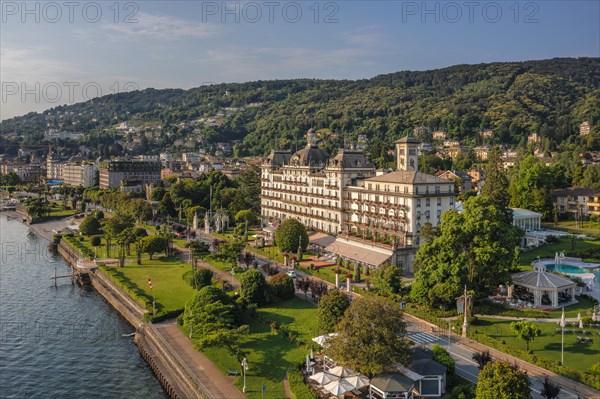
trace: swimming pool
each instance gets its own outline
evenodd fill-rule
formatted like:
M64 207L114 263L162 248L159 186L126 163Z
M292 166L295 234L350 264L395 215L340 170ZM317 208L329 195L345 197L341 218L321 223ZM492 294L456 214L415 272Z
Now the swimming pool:
M576 266L565 264L561 264L555 265L557 264L548 263L550 264L545 264L547 270L551 271L555 271L561 273L577 275L577 274L594 273L596 282L600 282L600 271L593 271L592 269L588 269Z

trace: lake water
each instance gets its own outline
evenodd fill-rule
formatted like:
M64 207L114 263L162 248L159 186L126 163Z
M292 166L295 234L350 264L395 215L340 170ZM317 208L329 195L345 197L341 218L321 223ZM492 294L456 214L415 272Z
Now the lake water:
M101 296L91 289L85 289L71 283L70 279L59 279L57 289L50 278L56 268L59 275L70 275L70 268L61 257L49 254L46 248L47 241L29 233L29 227L0 214L0 396L4 398L136 398L164 399L168 397L148 366L139 354L132 337L122 337L134 330Z

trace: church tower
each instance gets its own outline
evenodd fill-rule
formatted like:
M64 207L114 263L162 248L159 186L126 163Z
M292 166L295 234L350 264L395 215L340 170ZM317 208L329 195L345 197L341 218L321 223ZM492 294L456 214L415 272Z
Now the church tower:
M406 136L394 142L396 146L397 164L397 169L403 171L418 171L418 145L421 143L417 140L408 136Z

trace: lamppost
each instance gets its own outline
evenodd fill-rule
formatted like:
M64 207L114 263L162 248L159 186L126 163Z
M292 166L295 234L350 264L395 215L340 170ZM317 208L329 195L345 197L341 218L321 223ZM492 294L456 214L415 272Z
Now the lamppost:
M248 368L248 364L246 358L244 357L241 363L243 375L243 393L246 393L246 375Z
M564 365L564 328L566 324L565 321L564 306L562 309L562 314L560 322L561 330L561 365Z

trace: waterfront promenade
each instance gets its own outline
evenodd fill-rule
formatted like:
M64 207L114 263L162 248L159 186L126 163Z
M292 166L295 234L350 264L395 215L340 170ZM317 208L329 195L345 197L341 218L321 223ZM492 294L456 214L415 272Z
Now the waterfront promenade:
M192 342L177 326L174 319L165 322L154 324L154 331L160 335L159 341L166 343L163 350L182 363L182 368L192 374L192 379L201 390L196 397L214 399L242 399L246 397L235 385L236 377L227 377L203 354L195 349ZM111 283L110 279L102 278L100 284L102 289L97 292L106 299L137 331L145 330L143 321L141 317L147 311L134 301L130 299L125 292ZM39 236L50 241L54 234L53 230L59 231L73 224L73 217L44 222L27 226ZM19 215L6 212L7 216L20 220ZM224 273L214 267L214 272ZM203 263L203 267L213 267ZM234 285L240 284L235 280Z

